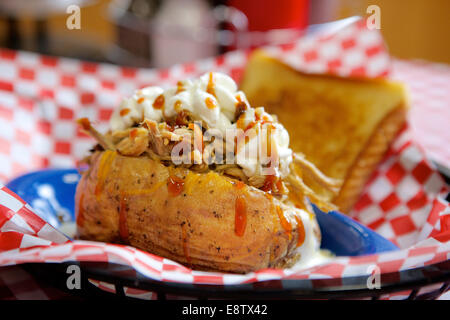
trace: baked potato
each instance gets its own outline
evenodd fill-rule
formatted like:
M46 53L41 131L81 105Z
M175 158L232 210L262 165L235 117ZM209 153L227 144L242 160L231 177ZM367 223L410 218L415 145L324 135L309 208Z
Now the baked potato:
M326 177L302 156L289 150L284 128L261 108L251 108L243 95L231 86L229 78L211 73L196 83L180 83L168 93L159 88L138 92L131 102L127 100L113 116L110 131L105 135L98 133L85 118L78 121L98 142L86 160L89 166L83 174L76 191L76 209L78 237L82 239L125 244L174 260L194 269L244 273L270 267L289 267L299 260L306 261L318 252L320 245L320 231L309 203L309 199L326 209L330 208L326 200L303 182L302 177L312 177L316 184L332 192L339 182ZM205 160L206 156L215 158L228 152L225 147L210 148L217 139L207 141L207 128L222 128L224 123L230 127L258 128L253 136L224 139L226 143L236 142L231 149L236 162L222 164ZM262 164L260 152L255 159L240 159L241 143L251 144L255 136L260 138L255 146L267 144L269 162ZM231 92L228 97L234 105L226 104L221 84ZM174 153L177 147L187 145L189 152ZM196 110L190 103L199 108L200 100L205 102L204 110ZM194 97L192 101L179 93L187 92ZM192 155L191 162L176 162ZM214 114L215 109L220 107L222 112ZM145 98L151 102L145 109ZM191 85L195 89L183 89Z
M212 171L205 173L197 173L188 169L168 167L159 162L143 157L128 157L120 155L110 155L114 151L95 152L92 158L90 169L84 173L78 185L76 195L76 209L79 236L83 239L127 244L176 261L198 270L217 270L243 273L263 268L289 265L300 253L294 250L301 245L306 255L310 255L320 245L320 233L314 216L304 211L287 206L277 199L258 189Z

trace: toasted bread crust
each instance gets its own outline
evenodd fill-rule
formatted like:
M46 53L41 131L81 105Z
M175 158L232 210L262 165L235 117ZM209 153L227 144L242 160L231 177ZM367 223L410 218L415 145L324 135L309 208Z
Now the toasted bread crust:
M405 106L400 106L385 116L385 117L378 125L362 150L349 170L338 195L332 201L339 207L342 212L348 213L356 202L360 195L365 184L385 154L391 142L395 137L405 122L407 112Z

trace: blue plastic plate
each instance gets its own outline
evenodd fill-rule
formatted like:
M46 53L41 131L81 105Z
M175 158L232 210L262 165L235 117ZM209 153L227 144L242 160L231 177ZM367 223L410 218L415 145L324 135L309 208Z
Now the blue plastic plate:
M74 208L74 197L77 183L80 177L76 169L48 169L34 172L18 177L7 184L8 188L17 194L24 200L31 205L35 212L54 227L60 228L63 222L71 222L75 221ZM398 249L395 245L375 232L362 225L350 218L338 212L325 213L314 207L322 234L322 248L329 250L339 256L357 256L384 252Z

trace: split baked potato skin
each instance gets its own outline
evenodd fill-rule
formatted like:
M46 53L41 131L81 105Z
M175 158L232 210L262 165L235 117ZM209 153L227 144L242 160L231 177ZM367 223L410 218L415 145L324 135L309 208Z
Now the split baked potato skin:
M262 191L213 172L198 173L182 168L167 167L162 164L147 157L126 157L111 151L93 153L89 170L83 173L76 192L76 207L78 236L82 239L126 244L179 262L194 269L244 273L268 267L282 267L287 261L296 259L293 253L296 247L299 234L294 217L285 214L287 220L293 223L292 231L286 232L277 213L277 206L281 206L281 202ZM242 236L236 233L236 201L244 204L246 223ZM183 182L179 194L175 195L169 191L168 184L169 178L174 176L181 178ZM317 225L315 225L315 237L321 237Z

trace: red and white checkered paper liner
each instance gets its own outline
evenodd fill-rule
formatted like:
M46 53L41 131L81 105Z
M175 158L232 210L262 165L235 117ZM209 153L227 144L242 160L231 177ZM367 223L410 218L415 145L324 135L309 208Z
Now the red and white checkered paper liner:
M367 185L363 194L352 213L353 217L398 244L402 249L396 252L360 257L336 257L329 263L303 270L283 270L267 269L243 275L203 272L191 270L174 262L131 247L87 241L70 241L34 213L28 204L3 186L0 191L0 266L31 262L98 261L126 264L152 279L198 284L247 284L256 286L262 280L280 280L280 287L288 285L283 279L311 279L311 287L320 286L322 278L332 278L343 285L349 276L368 275L370 265L377 265L384 274L449 260L450 250L450 206L442 197L447 190L444 182L426 158L423 151L412 141L410 131L406 125ZM0 179L6 180L24 172L43 167L72 167L92 145L93 141L81 133L73 121L80 117L88 117L101 129L105 129L110 115L123 96L131 94L134 89L149 85L168 85L187 77L194 77L211 70L225 72L238 81L248 59L249 52L233 52L219 57L181 65L164 70L134 69L31 54L0 49ZM390 62L382 39L377 30L368 31L360 20L336 30L321 32L299 39L298 43L268 50L271 54L305 72L334 74L340 76L382 77L389 74Z
M265 280L310 279L312 286L321 286L321 279L332 278L337 280L336 285L345 283L346 277L370 275L372 270L368 267L375 265L380 268L381 273L393 273L411 268L424 266L449 260L450 256L450 227L449 223L450 212L446 203L436 200L434 208L441 217L441 222L445 222L445 232L439 232L433 237L428 238L411 247L393 252L357 257L337 257L328 263L303 270L294 271L287 269L266 269L242 275L194 271L170 260L127 246L87 241L69 241L57 230L52 227L32 212L29 206L15 194L4 187L0 190L0 199L2 203L0 207L0 265L12 265L30 262L98 261L128 265L144 275L157 280L199 284L253 284Z

